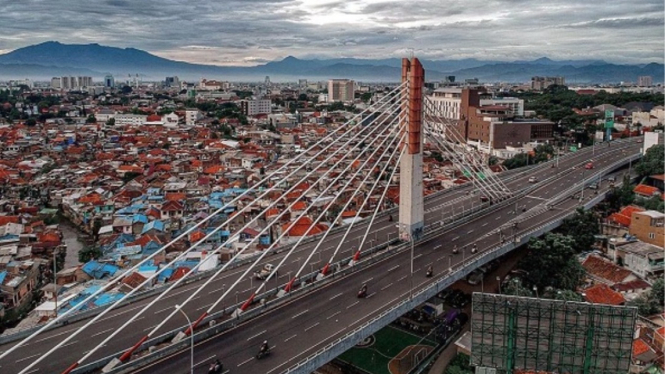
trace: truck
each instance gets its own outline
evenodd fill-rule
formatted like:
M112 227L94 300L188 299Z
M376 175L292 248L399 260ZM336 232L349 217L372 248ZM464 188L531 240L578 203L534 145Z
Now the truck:
M274 268L274 265L270 264L265 264L263 268L261 270L254 272L255 279L264 280L270 275ZM277 273L277 271L275 271L275 276Z

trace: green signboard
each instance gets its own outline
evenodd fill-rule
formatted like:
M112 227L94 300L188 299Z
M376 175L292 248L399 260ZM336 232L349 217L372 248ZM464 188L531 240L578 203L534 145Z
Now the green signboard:
M578 149L578 148L574 146L570 146L569 150L573 152L577 151Z
M612 110L606 110L605 113L605 127L606 129L610 129L614 127L614 111Z

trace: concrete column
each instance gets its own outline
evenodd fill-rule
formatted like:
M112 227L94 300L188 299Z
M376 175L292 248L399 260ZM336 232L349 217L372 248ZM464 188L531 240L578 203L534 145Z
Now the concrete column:
M418 59L414 58L410 61L406 59L402 59L402 81L408 81L407 93L404 97L402 108L403 112L401 125L408 134L402 146L406 148L400 164L399 227L400 239L405 240L418 239L422 234L424 225L423 192L423 175L422 150L423 134L421 130L423 103L424 70Z

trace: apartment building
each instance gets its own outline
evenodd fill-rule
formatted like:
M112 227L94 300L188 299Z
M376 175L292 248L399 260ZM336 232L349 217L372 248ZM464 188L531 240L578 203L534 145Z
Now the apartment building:
M346 79L332 79L328 81L328 101L331 102L341 101L342 102L349 102L354 100L354 81Z
M249 116L254 116L260 114L271 114L271 100L267 99L252 99L250 100L242 100L240 104L241 110L244 115Z
M664 225L665 221L665 214L654 210L647 210L649 211L633 212L631 222L629 229L629 233L644 242L658 246L662 248L665 244L665 229Z
M561 86L565 85L565 77L546 77L536 76L531 78L531 88L537 91L541 91L552 85L561 85Z

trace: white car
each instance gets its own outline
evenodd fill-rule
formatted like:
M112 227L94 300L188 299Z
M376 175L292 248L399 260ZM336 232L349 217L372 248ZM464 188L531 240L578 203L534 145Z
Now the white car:
M529 183L535 183L539 180L535 177L530 177L528 180Z

